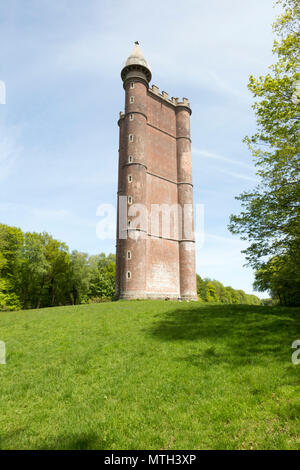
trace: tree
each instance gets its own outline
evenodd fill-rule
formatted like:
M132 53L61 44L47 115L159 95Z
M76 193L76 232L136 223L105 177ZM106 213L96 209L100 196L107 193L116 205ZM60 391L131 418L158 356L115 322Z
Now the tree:
M198 297L203 301L205 301L206 293L206 284L204 280L203 281L199 274L196 275L197 291Z
M229 298L226 290L222 283L218 281L214 280L210 282L212 282L215 285L216 289L216 293L218 300L222 303L229 303Z
M90 285L91 271L89 263L88 255L85 253L81 253L75 250L71 253L70 276L69 280L70 282L69 291L72 304L76 304L80 303L86 299L89 291Z
M300 7L297 0L279 0L284 10L272 27L277 37L274 43L273 52L277 57L277 62L270 67L271 72L258 78L250 77L248 88L257 100L253 105L257 123L257 132L252 136L244 139L253 154L257 168L257 174L260 178L260 184L250 192L245 192L236 198L241 201L243 210L240 214L231 216L229 228L233 234L239 234L250 242L250 246L244 251L248 263L256 269L263 269L270 258L283 256L286 260L291 259L300 266L300 247L299 240L300 228L299 205L300 187L299 183L300 153L299 133L300 129L300 100L295 99L295 85L300 77L297 69L300 57L298 40Z
M68 280L67 272L69 272L70 262L70 258L68 246L64 243L54 239L51 235L44 233L42 235L45 246L45 255L47 260L50 265L50 269L46 279L48 291L48 305L54 306L55 305L63 305L66 301L66 292Z
M109 254L107 257L103 252L99 255L90 257L91 277L89 295L92 298L96 298L105 300L108 299L113 299L115 294L115 255Z
M229 303L234 304L239 304L240 302L239 295L238 297L237 291L236 291L230 286L226 286L228 287L225 287L229 299Z
M103 254L89 257L86 253L75 251L70 254L67 245L55 239L47 233L34 233L28 232L24 234L20 229L0 224L0 310L14 310L22 308L37 308L57 305L76 304L92 301L112 300L114 296L115 288L115 255L111 254L107 255Z
M217 302L229 304L233 303L238 304L247 304L260 305L260 299L254 295L245 294L245 292L241 290L236 290L231 287L225 287L221 282L216 280L212 280L208 278L202 279L197 273L196 277L197 281L197 293L199 297L199 300L206 302Z
M34 307L38 308L40 307L44 286L51 269L51 265L46 256L45 241L45 236L37 233L28 233L30 232L24 234L24 244L21 256L21 280L19 288L20 296L22 300L23 307L26 308L28 304L32 308Z
M23 243L23 235L22 231L18 228L0 224L0 277L5 278L13 278L17 270L18 270L20 250L22 249Z
M218 296L217 295L217 291L216 287L212 281L208 281L206 285L206 290L205 301L210 302L218 302L219 300Z
M18 310L21 308L21 304L19 298L12 290L11 284L10 284L8 280L2 279L0 277L0 311L7 311Z
M300 305L300 297L299 284L300 286L299 270L292 260L287 258L285 255L280 257L273 257L261 268L256 272L254 286L257 291L268 291L273 299L278 300L280 304L289 305Z
M20 301L18 293L18 289L20 274L20 255L23 244L23 234L21 230L15 227L11 227L0 223L0 309L7 309L11 310L20 308Z

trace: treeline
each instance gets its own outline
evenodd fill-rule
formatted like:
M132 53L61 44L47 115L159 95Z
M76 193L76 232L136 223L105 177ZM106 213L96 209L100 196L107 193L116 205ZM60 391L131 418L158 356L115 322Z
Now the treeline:
M107 301L113 300L115 292L115 255L111 254L107 255L103 253L92 256L76 251L70 252L67 245L55 239L47 233L24 233L18 228L0 224L0 310L32 309L52 306L69 305ZM259 304L260 300L255 295L247 295L243 290L236 290L231 287L224 287L222 283L214 280L203 279L197 274L197 290L200 301L207 302Z
M257 296L253 295L247 294L242 290L236 290L229 286L225 287L221 282L207 278L202 279L197 273L197 292L200 301L207 302L216 302L230 304L239 304L260 305L261 301Z
M47 233L23 233L20 229L0 224L0 310L13 310L35 308L92 302L112 300L114 295L115 271L115 256L111 254L107 256L103 253L93 256L75 251L70 252L66 244L56 240Z

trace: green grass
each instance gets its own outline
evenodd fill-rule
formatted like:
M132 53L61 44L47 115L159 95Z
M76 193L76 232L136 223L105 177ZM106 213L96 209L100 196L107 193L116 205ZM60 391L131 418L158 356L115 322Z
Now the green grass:
M299 383L300 367L291 363L292 341L300 338L299 309L272 307L208 305L159 301L123 301L112 303L53 308L0 314L0 339L7 343L7 365L0 365L0 449L296 449L300 448L300 390Z

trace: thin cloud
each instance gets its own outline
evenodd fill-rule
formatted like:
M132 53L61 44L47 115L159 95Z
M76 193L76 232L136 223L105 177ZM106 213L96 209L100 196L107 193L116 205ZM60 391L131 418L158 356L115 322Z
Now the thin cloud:
M72 225L94 229L97 221L95 216L95 220L82 217L77 215L74 211L66 209L57 209L36 207L25 204L7 202L9 203L0 203L0 214L3 216L8 214L17 220L22 220L22 217L26 216L26 218L32 222L38 221L38 223L42 223L44 228L46 223L53 222L57 222L61 225L65 225L69 227ZM14 222L15 225L18 225L18 222Z
M242 179L250 181L257 183L258 183L258 179L247 175L230 171L229 170L219 169L219 171L223 173L233 177L236 178Z
M201 149L193 148L192 151L193 154L199 155L204 157L222 161L236 165L242 166L249 169L253 169L254 168L250 165L240 161L226 157L225 156L210 152Z
M56 210L54 209L46 209L28 206L28 205L16 203L1 203L0 206L0 211L6 212L6 211L10 212L15 210L19 210L26 211L30 213L35 216L39 217L50 218L48 217L55 218L64 218L71 215L71 212L67 210L61 209Z
M234 237L227 237L219 235L212 234L210 233L206 233L206 237L208 240L217 241L225 243L228 243L236 245L240 245L240 247L245 248L247 244L243 241L238 238Z
M246 2L226 1L214 0L210 3L190 1L186 2L184 10L180 8L174 9L171 0L160 3L156 1L145 17L146 0L140 2L133 1L121 2L92 2L89 8L89 19L88 26L76 8L70 13L67 1L61 1L57 7L53 2L42 6L43 18L71 18L63 30L64 35L47 36L48 28L44 27L42 34L46 36L47 41L41 41L43 48L37 48L35 37L29 36L26 40L26 47L34 51L34 58L28 63L24 79L35 89L39 83L45 85L45 81L56 76L66 80L75 73L89 73L115 76L131 51L133 39L141 39L142 49L154 72L154 82L167 76L173 77L174 83L184 79L185 87L187 83L247 100L247 94L239 76L248 75L249 61L254 61L259 69L265 64L266 49L260 45L271 37L271 26L265 29L265 19L270 14L271 6L258 0ZM136 20L130 32L124 17L130 18L134 16ZM10 40L5 47L9 54L14 48ZM182 32L179 39L176 25L181 22ZM153 24L161 33L153 36ZM61 21L57 21L57 29L66 25ZM255 35L252 30L248 25L255 25ZM182 23L183 14L185 19Z

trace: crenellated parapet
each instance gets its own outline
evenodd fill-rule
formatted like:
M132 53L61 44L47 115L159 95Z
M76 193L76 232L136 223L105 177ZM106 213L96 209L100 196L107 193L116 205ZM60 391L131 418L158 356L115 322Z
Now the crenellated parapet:
M159 92L159 88L155 85L152 85L152 87L148 89L149 92L163 100L167 102L175 107L184 107L189 109L191 114L190 104L188 98L184 97L183 96L182 101L179 101L179 98L171 97L170 99L169 94L165 91Z

